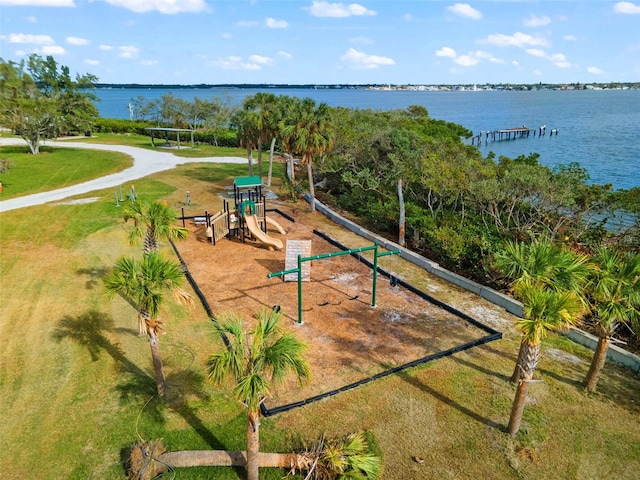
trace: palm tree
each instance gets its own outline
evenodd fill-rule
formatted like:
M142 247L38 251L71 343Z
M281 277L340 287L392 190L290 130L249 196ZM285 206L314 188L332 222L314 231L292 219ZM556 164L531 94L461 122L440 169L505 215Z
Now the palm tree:
M258 143L258 120L256 112L245 110L240 110L234 115L233 122L237 128L239 145L245 148L247 153L249 176L254 176L253 165L253 149L257 147Z
M314 459L314 463L307 478L311 477L317 480L346 479L370 479L374 480L380 478L382 470L381 459L372 452L363 432L356 432L340 439L327 441L324 436L317 442L313 446L310 453L305 456L309 459Z
M186 238L187 234L187 229L175 224L176 215L173 209L164 203L156 201L148 202L138 200L126 204L124 212L124 217L125 221L132 219L134 223L134 228L129 234L129 240L132 245L136 244L140 239L144 237L144 241L143 250L145 254L158 250L158 239L180 240Z
M375 480L381 477L382 469L382 461L373 451L363 432L357 432L342 438L327 440L324 436L305 452L284 454L276 453L259 453L261 467L281 468L299 472L308 471L307 479L323 480L342 479L368 479ZM211 466L246 466L245 452L217 450L206 450L166 451L161 440L136 443L131 450L128 463L128 478L143 480L152 479L169 470L186 467Z
M542 339L551 331L562 330L576 324L583 312L583 303L577 295L568 291L555 291L540 283L525 281L518 284L516 292L524 307L524 317L517 322L522 334L521 358L516 368L521 369L521 376L519 380L507 430L510 435L515 436L519 430L529 385L532 381L540 358L540 347Z
M315 193L313 175L313 161L316 156L322 155L333 146L334 136L331 120L330 109L326 103L320 103L317 108L314 100L307 98L298 103L298 107L292 113L282 131L283 135L287 140L286 142L292 152L301 155L301 163L307 165L307 170L311 200L311 212L315 211Z
M277 133L284 150L283 154L288 164L289 180L295 185L294 150L294 144L296 136L296 125L294 119L298 118L298 113L301 101L298 97L280 96L277 105L278 118Z
M589 370L583 384L588 391L595 391L601 371L604 366L611 338L621 323L640 320L640 253L625 255L609 248L601 248L595 256L596 265L589 283L588 288L592 316L595 320L599 338Z
M146 334L151 348L151 353L159 396L164 396L166 389L166 379L164 374L162 358L160 352L158 335L162 329L163 322L158 316L161 306L167 292L171 292L176 300L191 302L191 296L180 288L183 278L183 274L179 265L171 261L164 261L158 252L151 252L138 261L132 258L122 257L118 259L111 273L105 277L105 289L108 295L112 297L117 294L121 295L131 302L137 310L139 315L139 330L142 335Z
M262 177L263 172L262 165L263 142L270 140L275 140L275 132L273 114L276 109L277 98L275 94L260 92L248 97L243 102L243 108L252 114L254 123L256 128L258 157L258 165L259 175ZM272 160L272 153L270 156L270 168ZM267 185L270 186L270 177Z
M518 291L520 284L538 283L545 287L557 292L568 291L580 296L587 281L590 269L588 256L579 254L566 250L546 239L539 239L529 244L522 242L508 242L503 250L495 255L495 265L507 278L514 279L511 285L513 291ZM525 341L523 336L515 368L510 380L515 383L519 381L522 371L520 367Z
M224 318L223 323L215 325L217 333L226 335L229 339L229 347L211 356L207 362L209 377L218 384L230 376L235 380L234 392L237 399L247 407L247 425L246 432L247 472L249 480L258 480L259 460L259 440L260 406L272 390L274 382L282 380L288 373L294 373L299 383L305 383L310 377L309 365L302 357L305 345L289 333L283 333L278 324L281 314L270 309L263 309L256 314L257 324L253 332L244 332L242 318L239 314L230 313Z

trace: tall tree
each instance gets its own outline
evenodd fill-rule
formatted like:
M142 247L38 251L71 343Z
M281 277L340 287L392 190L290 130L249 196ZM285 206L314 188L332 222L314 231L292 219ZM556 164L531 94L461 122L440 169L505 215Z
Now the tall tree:
M579 297L583 294L590 270L589 259L586 255L576 254L553 243L549 239L541 238L530 243L520 242L508 242L503 250L497 253L495 257L495 263L497 267L506 277L512 281L511 286L514 293L519 292L519 285L537 283L548 289L558 292L568 291ZM526 346L526 336L524 331L517 362L510 380L515 383L519 381L523 372L523 357Z
M287 163L287 171L290 181L295 185L295 161L294 144L296 137L296 129L294 119L298 117L297 111L300 109L300 99L295 97L285 96L280 96L277 103L278 129L278 137L283 147L283 155Z
M260 92L252 96L246 97L243 103L244 110L250 113L256 128L258 157L258 170L261 178L263 174L262 161L263 146L264 142L275 139L277 124L275 118L277 99L276 94ZM272 152L270 158L270 168L272 160ZM266 184L270 185L270 178Z
M213 144L218 147L218 138L223 129L228 128L230 123L234 117L238 107L229 105L231 102L229 98L221 98L216 96L211 99L214 107L204 119L204 123L205 129L213 134Z
M518 326L522 333L522 345L520 362L518 366L521 372L507 429L507 433L514 436L518 433L520 426L530 383L534 380L534 374L540 358L540 348L542 339L551 331L565 330L578 322L584 310L583 304L580 298L571 292L553 290L540 283L528 280L518 283L516 290L517 297L523 302L524 318L518 321Z
M301 116L298 121L296 127L296 138L294 143L294 147L301 156L301 164L306 165L311 201L311 211L315 212L315 190L313 170L313 163L315 158L323 155L332 148L334 140L334 129L331 120L330 109L327 104L321 103L316 108L314 100L306 99L302 103L302 107Z
M176 217L176 213L172 208L165 204L157 201L148 202L137 199L135 201L126 204L124 212L124 221L133 220L134 228L129 234L129 240L132 245L136 244L140 239L144 237L144 241L143 250L145 254L158 250L158 240L163 239L180 240L186 238L188 232L186 228L176 225L175 221Z
M183 275L180 266L170 261L163 260L159 253L152 252L138 261L132 258L121 257L116 263L111 273L106 276L104 281L106 293L111 297L117 294L121 295L134 305L138 312L140 334L147 336L150 346L158 394L164 397L166 390L166 381L160 349L158 336L162 329L163 323L158 315L167 292L171 292L176 300L190 302L191 298L189 294L180 288L182 283Z
M98 112L93 102L97 99L91 91L98 78L90 74L76 75L75 80L71 78L69 68L65 66L60 67L52 56L42 57L32 53L26 63L6 62L0 58L0 122L25 139L32 154L38 154L41 141L47 138L54 138L60 134L72 131L85 133L91 130L91 126L98 116Z
M235 396L247 409L247 424L246 428L247 444L247 472L249 480L258 480L259 464L259 443L260 405L272 390L275 382L283 380L287 374L293 373L301 384L305 382L311 377L309 367L303 356L305 345L290 333L283 333L278 324L281 318L281 314L270 309L262 309L256 314L257 323L254 330L250 332L244 330L242 317L235 313L230 313L222 319L222 323L215 325L217 333L226 335L229 339L229 347L211 355L207 363L209 377L218 384L230 377L235 381L234 390Z
M283 144L286 144L291 154L300 156L302 164L306 165L311 199L311 212L315 211L315 193L313 173L313 161L316 156L321 156L333 146L334 136L334 130L331 119L330 108L324 102L316 106L316 102L308 97L295 103L295 107L289 111L280 130L283 138Z
M254 176L253 151L257 146L258 138L258 129L256 116L251 112L244 110L240 110L235 113L232 123L237 127L238 141L240 146L245 148L247 153L248 169L249 176Z
M605 363L609 346L613 336L620 325L640 322L640 253L631 253L624 254L609 248L600 248L595 257L595 266L587 288L589 296L591 311L598 333L598 341L590 367L583 384L588 391L595 392L600 375Z

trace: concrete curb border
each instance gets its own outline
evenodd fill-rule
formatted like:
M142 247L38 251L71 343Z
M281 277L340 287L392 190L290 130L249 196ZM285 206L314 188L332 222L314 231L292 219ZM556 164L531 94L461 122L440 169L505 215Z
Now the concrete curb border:
M388 250L401 250L400 257L422 268L428 272L459 287L475 294L519 317L523 318L523 308L521 303L510 297L445 269L437 263L399 245L375 234L338 214L322 203L315 200L316 209L336 223L366 239L376 243ZM636 372L640 372L640 356L631 353L615 345L610 345L607 355L607 359L618 364L625 366ZM595 336L576 328L572 328L566 335L571 340L594 351L598 340ZM308 193L302 197L309 203L312 201Z

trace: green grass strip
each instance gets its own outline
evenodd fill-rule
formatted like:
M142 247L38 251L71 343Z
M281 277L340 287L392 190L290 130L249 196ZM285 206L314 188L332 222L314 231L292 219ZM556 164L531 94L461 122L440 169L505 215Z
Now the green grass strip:
M122 153L59 147L42 147L39 155L30 155L26 146L3 146L0 152L0 159L8 161L9 166L7 170L0 174L0 181L3 186L3 190L0 194L0 200L6 200L10 198L62 188L120 171L131 166L133 163L130 157Z

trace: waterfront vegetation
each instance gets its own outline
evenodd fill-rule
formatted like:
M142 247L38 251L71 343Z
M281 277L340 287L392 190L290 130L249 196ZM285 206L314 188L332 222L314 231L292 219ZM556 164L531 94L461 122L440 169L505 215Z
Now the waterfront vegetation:
M579 164L542 167L535 153L515 158L484 156L461 140L472 135L462 126L431 118L423 106L388 112L325 107L311 100L263 95L250 98L235 113L222 104L189 104L166 95L156 105L139 105L138 114L152 117L114 123L93 119L89 108L72 122L50 123L56 108L66 108L88 76L68 90L68 71L57 76L61 83L44 83L42 72L57 72L56 62L35 56L28 65L31 76L2 61L1 92L5 100L21 86L30 94L20 101L4 103L1 120L28 141L32 156L9 148L9 169L0 174L2 182L16 171L30 170L19 194L38 192L47 174L46 190L94 177L125 167L128 162L115 154L77 154L78 150L41 148L41 139L90 128L106 141L150 148L144 125L199 129L202 136L197 148L175 151L195 158L230 152L246 154L249 166L209 165L203 170L191 164L135 182L147 201L160 200L179 206L178 193L187 184L205 198L214 186L221 191L239 174L258 173L295 202L308 191L367 226L461 274L516 295L524 304L525 318L517 322L523 336L505 326L504 340L383 380L332 399L264 421L260 447L272 451L298 450L326 432L339 437L358 429L368 430L373 447L384 457L386 479L428 477L557 478L560 471L568 478L632 478L640 467L640 434L637 375L595 359L586 375L593 354L555 335L556 331L583 318L598 327L603 346L623 330L630 342L640 327L640 189L616 190L610 185L593 185ZM3 401L1 470L11 478L85 478L99 473L106 478L119 478L127 450L144 431L144 439L162 438L171 449L244 449L242 412L229 393L206 384L204 352L211 353L213 342L203 334L208 319L202 311L188 312L171 303L163 307L172 324L170 354L163 355L168 393L164 401L153 396L157 387L130 323L127 301L108 302L101 282L119 257L131 253L112 192L101 191L97 203L35 207L2 213L1 243L3 352L0 397ZM526 382L534 381L534 371L541 373L544 383L531 388L535 401L524 408L528 388L508 382L514 359ZM180 479L215 473L217 478L237 478L240 471L222 469L180 471ZM46 113L36 121L31 96L42 92ZM30 122L7 123L20 108L30 114ZM274 161L278 152L291 174L280 183L283 165ZM563 258L581 258L584 275ZM282 472L266 471L265 478L280 478ZM56 158L55 176L46 159ZM605 289L604 278L620 288ZM504 267L509 250L514 264ZM511 412L508 435L502 432ZM307 176L294 174L303 167ZM606 305L625 306L614 311ZM252 161L257 150L256 172Z

